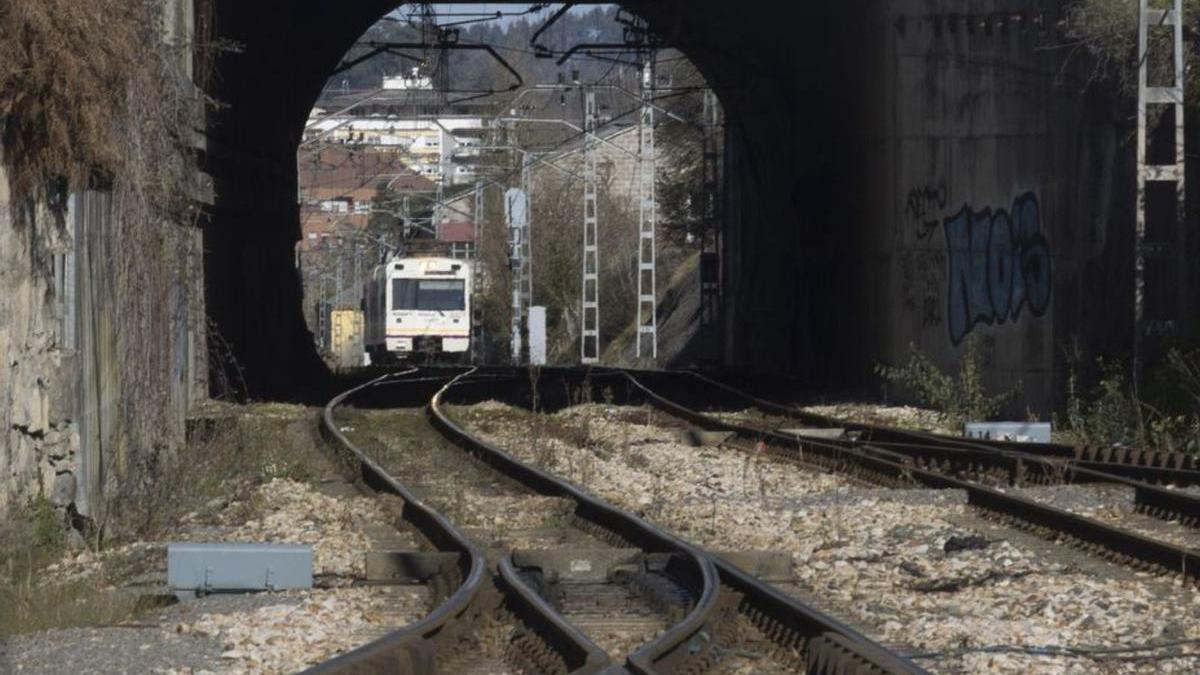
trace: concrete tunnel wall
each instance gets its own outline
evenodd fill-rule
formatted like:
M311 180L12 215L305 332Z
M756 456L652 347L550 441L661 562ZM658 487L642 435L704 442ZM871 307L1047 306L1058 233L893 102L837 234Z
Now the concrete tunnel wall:
M864 91L868 135L862 182L872 187L860 218L858 249L864 295L856 308L867 321L871 357L893 364L905 361L910 342L945 367L954 366L971 334L980 339L989 385L1005 389L1022 386L1012 414L1031 409L1046 418L1065 377L1064 348L1076 341L1090 359L1102 353L1130 352L1132 342L1134 183L1134 147L1128 139L1131 109L1124 110L1098 87L1088 87L1091 64L1081 57L1067 62L1060 27L1062 3L991 2L970 7L976 14L964 17L962 2L895 1L869 14L872 51L865 80L881 83L876 92Z
M1062 63L1062 51L1038 49L1054 36L1060 3L976 2L905 0L794 4L699 2L626 2L693 59L720 95L727 117L725 196L726 364L795 375L813 383L865 383L876 361L899 362L912 341L945 366L955 361L969 332L982 335L993 385L1022 381L1030 407L1045 412L1055 374L1057 345L1072 334L1097 347L1123 344L1131 298L1132 149L1119 143L1116 113ZM299 235L294 154L305 118L329 72L352 42L394 3L375 0L348 5L327 0L243 3L225 0L217 8L219 35L242 44L242 51L222 56L214 94L226 107L213 119L208 167L215 180L217 203L207 239L208 305L257 394L320 371L301 316L291 248ZM1029 271L1021 293L988 288L987 257L969 256L971 236L1000 219ZM967 29L963 11L993 26Z
M301 287L294 263L294 245L300 237L296 153L306 118L328 75L355 39L396 3L371 0L351 4L322 0L303 2L218 0L215 12L217 37L237 46L219 53L210 92L220 106L210 117L204 169L213 179L215 201L205 233L206 303L221 342L214 351L221 353L226 344L238 366L229 374L243 380L250 396L287 396L297 384L308 382L325 372L303 320Z

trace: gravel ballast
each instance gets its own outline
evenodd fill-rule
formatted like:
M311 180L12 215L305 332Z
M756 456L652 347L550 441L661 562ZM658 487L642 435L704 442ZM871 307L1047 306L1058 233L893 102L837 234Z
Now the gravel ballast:
M305 480L277 476L277 467L268 465L259 476L238 475L217 487L215 497L194 511L184 513L153 541L140 541L94 553L87 551L68 556L43 570L38 582L47 588L65 584L85 585L99 592L170 599L166 583L166 547L169 542L247 542L309 544L314 548L314 588L309 590L204 596L135 615L115 625L40 631L13 636L0 645L0 672L41 673L285 673L303 670L422 618L432 609L428 588L417 586L363 586L366 552L378 548L395 548L395 541L414 542L411 533L397 533L392 518L378 499L358 493L323 456L315 438L315 413L299 407L266 406L259 416L288 429L280 445L269 449L269 457L304 463ZM241 415L255 416L257 409L253 405Z
M837 476L807 470L775 458L714 447L693 448L679 441L677 431L653 425L653 412L630 414L631 409L589 404L542 416L490 402L451 412L481 436L536 464L569 477L607 500L634 511L714 550L784 550L792 556L797 593L821 598L839 617L853 622L883 642L914 650L921 665L940 672L1195 672L1200 666L1200 646L1185 641L1200 640L1200 593L1169 580L1086 560L1066 547L1031 547L1026 539L976 517L958 493L923 490L864 490ZM1063 654L1064 649L1120 648L1139 650L1083 657ZM1113 567L1112 575L1095 574L1099 567ZM1173 645L1147 651L1142 646Z

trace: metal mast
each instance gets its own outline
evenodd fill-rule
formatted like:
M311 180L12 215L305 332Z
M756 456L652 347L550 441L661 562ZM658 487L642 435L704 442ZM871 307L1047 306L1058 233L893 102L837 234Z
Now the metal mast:
M641 359L644 355L657 359L656 272L656 248L655 244L656 224L655 180L656 176L653 91L655 83L654 54L651 50L647 56L643 68L641 84L641 110L639 130L638 179L639 204L637 320L636 347L636 358Z
M528 310L532 303L532 285L533 281L532 266L533 260L531 243L532 237L532 210L533 204L532 193L533 181L532 166L533 162L528 154L524 154L522 159L521 186L525 201L525 216L521 241L521 254L522 264L520 268L520 279L521 323L523 330L527 331Z
M512 271L512 365L522 365L524 356L524 331L532 286L532 262L529 258L529 207L534 203L529 194L530 182L529 162L527 158L521 167L521 188L505 192L509 222L509 267Z
M595 135L596 125L596 106L595 91L589 87L584 92L585 107L584 124L584 151L582 273L581 300L581 330L580 363L590 364L599 362L600 347L599 326L599 275L597 193L597 164Z
M446 176L445 172L444 153L443 159L439 161L439 172L440 176L436 185L435 200L431 214L431 219L430 228L434 233L436 238L442 219L442 210L445 198L445 192L444 188Z
M481 364L484 356L483 345L483 319L482 304L478 301L480 297L481 283L482 234L484 214L484 191L482 182L476 181L474 188L474 222L473 245L470 257L471 267L471 337L470 347L472 364Z
M522 203L509 205L510 221L510 248L512 257L510 263L513 275L512 294L512 361L516 366L524 362L525 347L524 334L528 309L531 303L532 289L531 229L532 185L531 162L528 155L524 155L521 171L521 187L514 197Z
M1151 9L1148 0L1139 0L1138 157L1138 197L1135 256L1134 341L1134 382L1136 387L1141 379L1146 353L1146 338L1176 333L1186 302L1187 275L1183 257L1186 247L1184 113L1183 15L1182 0L1174 0L1172 9ZM1150 82L1149 63L1151 55L1150 27L1171 26L1173 34L1173 78L1170 86L1153 86ZM1159 124L1167 124L1171 116L1162 114L1169 105L1172 109L1175 135L1173 162L1160 164L1149 164L1147 130L1150 106L1154 106ZM1174 208L1169 210L1173 222L1147 223L1147 186L1155 184L1174 184ZM1151 274L1150 278L1165 288L1152 288L1152 297L1175 296L1175 307L1148 313L1146 298L1148 267L1163 270L1164 274ZM1147 237L1151 231L1173 233L1166 237ZM1150 213L1167 213L1167 209L1155 210ZM1172 264L1176 268L1171 275Z
M706 349L711 349L714 357L718 354L718 338L720 330L720 252L722 240L719 224L720 213L719 194L719 157L718 146L719 108L714 91L705 90L703 101L703 167L702 221L700 270L701 290L701 331Z

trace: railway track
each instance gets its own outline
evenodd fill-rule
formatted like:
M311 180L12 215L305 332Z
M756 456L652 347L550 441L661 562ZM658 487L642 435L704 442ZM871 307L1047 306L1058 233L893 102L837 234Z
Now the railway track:
M738 568L473 436L443 413L443 403L474 400L514 386L514 373L502 369L446 375L413 371L379 379L339 395L325 409L324 426L331 443L369 487L401 498L400 524L417 531L432 550L454 555L428 582L439 604L427 618L320 666L315 672L362 672L380 669L403 672L599 672L619 667L638 673L713 672L921 672L914 664L887 651L841 623L761 582ZM379 406L385 411L337 413L349 400L359 408ZM524 522L501 523L501 513L519 513ZM437 389L422 410L413 404L430 389ZM749 671L742 656L755 655Z
M859 424L841 426L839 422L759 399L701 375L686 373L621 373L650 404L704 429L730 431L775 455L890 487L918 486L966 491L969 505L995 519L1052 540L1063 542L1140 570L1173 575L1189 583L1200 583L1200 551L1187 544L1196 540L1193 528L1200 523L1200 495L1139 481L1117 472L1098 471L1057 446L1044 446L1034 453L1019 452L1009 443L990 444ZM1154 519L1168 534L1143 526L1137 532L1021 494L1014 485L1113 484L1130 490L1136 513ZM1162 482L1188 484L1189 469L1124 465L1150 471ZM737 415L715 414L713 408L740 411ZM846 433L829 433L840 428Z
M733 436L651 405L649 397L623 371L542 373L535 386L526 372L501 392L492 387L449 411L477 434L541 467L570 476L610 500L717 550L771 550L790 554L794 564L791 580L775 577L784 590L832 615L843 617L900 653L945 672L1022 672L1096 667L1108 672L1151 672L1195 671L1196 653L1175 651L1162 626L1179 626L1190 645L1200 637L1188 624L1200 615L1200 596L1194 590L1116 559L1061 545L1061 536L995 517L995 513L969 505L970 491L869 471L850 454L831 472L827 454L796 452L798 442L774 443L759 430ZM1047 491L1027 497L1059 504L1053 487L1034 486L1004 490ZM979 537L979 550L953 553L951 539ZM701 401L716 398L693 381L679 386ZM1066 486L1068 492L1121 487L1095 483ZM1145 663L1141 668L1122 666L1121 649L1138 650L1127 659ZM987 653L1009 653L1000 666L988 665ZM660 494L665 502L646 503L637 496ZM546 441L529 449L525 439L533 434ZM1047 664L1020 650L1040 651ZM1109 649L1088 656L1099 645Z
M1104 479L1125 478L1155 485L1200 486L1200 459L1188 453L1143 450L1127 447L1101 448L1050 443L1030 443L1000 440L970 439L835 419L764 399L698 373L675 373L666 375L703 386L710 397L730 403L740 402L756 409L762 422L773 428L799 425L811 428L842 429L851 437L877 448L900 450L927 464L950 467L974 462L996 464L996 458L1006 455L1041 458L1104 474ZM1080 480L1096 479L1096 474L1084 473Z
M467 536L439 512L423 503L415 494L350 441L334 418L336 409L350 399L375 387L419 372L415 369L401 373L398 378L384 376L338 395L325 408L321 428L339 458L357 473L362 481L377 493L399 497L403 502L397 517L397 529L414 531L428 549L452 555L453 563L442 565L422 580L435 599L436 607L423 619L309 670L313 673L357 673L361 672L432 673L452 663L467 672L480 667L486 672L506 672L508 665L493 669L503 657L475 647L478 635L504 621L524 627L512 643L519 646L508 656L535 672L599 673L609 664L606 655L565 621L534 593L506 560L492 574L485 555Z

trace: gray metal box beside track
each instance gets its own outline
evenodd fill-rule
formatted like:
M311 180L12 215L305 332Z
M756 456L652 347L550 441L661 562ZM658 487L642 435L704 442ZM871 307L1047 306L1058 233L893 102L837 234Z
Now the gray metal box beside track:
M965 435L969 438L989 440L1005 440L1021 442L1046 443L1051 443L1051 423L1039 422L972 422L965 425Z
M199 593L222 592L236 592L312 588L313 552L310 545L238 543L208 544L172 543L167 546L168 586L174 591Z

